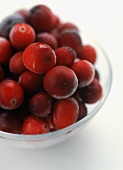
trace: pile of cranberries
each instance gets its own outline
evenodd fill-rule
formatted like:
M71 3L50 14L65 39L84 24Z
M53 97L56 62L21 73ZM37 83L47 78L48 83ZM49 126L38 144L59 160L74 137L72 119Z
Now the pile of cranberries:
M75 123L87 115L87 108L86 104L92 104L98 101L102 95L102 88L99 81L99 74L95 67L95 64L97 57L95 49L91 45L83 44L78 27L74 24L69 22L63 23L58 16L56 16L46 5L37 5L28 10L29 9L21 9L3 19L0 24L0 130L11 133L24 134L41 134L50 132L65 128Z

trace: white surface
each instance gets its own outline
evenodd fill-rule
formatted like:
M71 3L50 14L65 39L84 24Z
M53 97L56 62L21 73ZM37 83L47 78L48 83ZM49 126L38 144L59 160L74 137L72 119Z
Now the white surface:
M123 103L122 105L123 97L123 0L92 0L82 0L68 1L64 0L60 1L56 0L10 0L4 0L0 6L0 14L1 18L5 16L11 12L15 9L27 6L31 7L35 4L43 3L46 4L58 14L66 21L72 21L76 23L79 27L92 35L103 47L106 51L110 59L112 65L113 71L113 83L111 91L109 96L106 102L103 107L100 111L90 123L77 134L65 141L65 142L49 148L32 150L28 150L20 149L8 146L2 143L0 145L0 170L64 170L110 170L123 170Z

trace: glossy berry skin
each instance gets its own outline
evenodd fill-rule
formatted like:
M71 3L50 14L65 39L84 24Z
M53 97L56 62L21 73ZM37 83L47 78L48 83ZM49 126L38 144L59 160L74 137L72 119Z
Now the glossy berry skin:
M10 58L9 64L9 68L10 72L15 73L13 74L19 75L26 71L27 70L23 63L22 57L23 51L20 51L16 53Z
M76 57L76 54L74 50L70 47L65 46L63 47L58 48L55 50L56 58L57 58L56 61L56 65L61 65L69 67L73 64Z
M48 94L44 92L39 92L37 93L29 100L28 107L30 111L30 113L31 113L36 116L40 118L42 117L46 117L47 115L51 113L52 105L52 97Z
M5 80L1 82L0 85L0 107L4 109L11 110L18 108L22 103L24 98L24 95L23 90L19 83L15 82L17 81L9 80Z
M2 37L0 37L0 64L6 64L10 61L9 60L11 57L13 53L13 49L10 43L6 38Z
M36 37L34 29L29 25L25 23L20 23L15 25L14 25L10 31L9 37L11 42L15 49L16 48L18 50L23 50L29 45L34 42Z
M3 37L9 38L9 33L12 27L16 24L21 23L25 23L25 21L24 17L18 14L14 14L10 15L4 18L1 23L0 26L0 32Z
M96 103L102 96L102 88L98 80L96 79L94 79L92 83L90 85L83 88L81 88L81 97L82 97L84 102L90 104Z
M22 87L25 93L26 94L31 95L37 92L42 90L43 86L43 76L41 75L36 74L30 71L25 71L27 72L22 73L19 77L18 81L19 83Z
M39 74L43 74L45 73L55 66L56 62L56 57L55 53L49 46L45 44L40 42L36 42L36 43L31 44L24 50L23 57L23 61L26 68L35 73Z
M80 36L78 32L78 31L70 29L66 29L62 31L59 35L58 42L59 40L59 46L69 46L74 49L77 55L79 55L82 51L82 41Z
M85 60L81 60L76 62L71 66L71 68L75 73L77 76L79 84L78 86L81 88L86 86L90 84L93 80L95 75L95 70L93 65L89 62Z
M53 97L57 99L63 99L69 97L76 91L78 84L78 80L75 74L72 70L67 67L63 66L57 66L52 69L44 76L44 80L43 85L44 83L44 89Z
M0 112L0 130L6 132L17 134L19 134L21 131L21 119L20 121L19 116L17 112L15 111L7 111L3 110L1 111Z
M94 48L95 47L93 47L89 45L86 45L82 46L82 52L79 56L80 59L89 61L90 62L93 64L96 62L96 58L97 58L96 52Z
M44 33L40 33L37 35L37 39L35 39L39 42L40 42L44 43L48 45L54 50L56 49L58 45L57 42L56 38L51 34L46 32Z
M54 20L52 12L47 6L43 5L39 5L35 6L29 10L28 21L38 33L41 32L47 32L51 30L53 28L54 24Z
M0 83L4 78L4 74L2 66L0 64Z
M77 102L74 98L70 97L72 98L63 99L61 100L57 100L54 106L53 118L54 126L55 124L55 129L60 130L58 129L62 129L69 126L70 125L74 124L76 121L78 117L79 113L79 106Z
M23 121L21 133L24 134L29 134L27 135L36 134L40 134L47 133L49 132L49 128L47 123L44 121L40 119L33 115L29 115L26 119L25 117L24 123Z

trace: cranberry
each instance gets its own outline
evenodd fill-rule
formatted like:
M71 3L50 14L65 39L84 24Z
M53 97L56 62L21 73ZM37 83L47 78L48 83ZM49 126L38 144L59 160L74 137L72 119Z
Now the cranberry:
M18 108L22 103L24 98L24 94L22 88L19 84L19 83L16 82L12 80L5 80L1 82L0 85L0 107L4 109L10 110Z
M59 45L62 46L69 46L74 49L77 55L79 55L81 53L82 49L82 41L80 36L78 32L74 30L66 29L62 31L59 35L58 42L59 40Z
M33 115L29 115L26 119L25 117L24 123L23 121L21 133L24 134L41 134L49 132L49 128L48 124L44 121L38 118Z
M4 74L2 66L0 64L0 83L4 78Z
M29 11L27 9L23 8L18 10L14 13L17 14L21 15L26 21L28 16Z
M0 130L6 132L13 133L17 134L21 132L21 120L20 120L17 112L15 111L7 111L4 110L0 111Z
M25 71L27 72L22 73L20 76L18 81L22 87L25 93L26 94L31 95L43 89L43 76L41 75L36 74L30 71Z
M76 91L78 84L78 80L75 74L70 68L63 66L57 66L53 68L44 76L44 87L47 92L52 96L57 99L63 99L69 97Z
M0 32L3 37L9 38L9 34L10 30L15 24L20 23L24 23L25 21L25 20L21 15L17 14L13 14L11 15L10 15L4 18L1 23L0 26Z
M77 31L78 31L78 29L76 25L70 22L66 22L66 23L61 24L59 28L59 31L62 31L66 29L72 29L73 31L73 29Z
M95 70L93 65L89 62L85 60L81 60L76 62L71 66L71 68L75 73L76 74L78 79L80 89L82 87L84 87L88 85L93 81L95 74Z
M46 32L44 33L39 33L37 36L37 41L40 42L44 43L48 45L53 49L55 50L57 47L58 46L56 38L51 34Z
M47 122L47 123L49 127L51 132L55 130L55 127L54 127L52 115L49 115L43 119Z
M13 49L10 43L6 38L2 37L0 37L0 64L6 64L10 61L9 60L13 53Z
M59 33L58 29L55 28L51 30L50 33L54 36L56 40L58 40L59 34Z
M29 109L32 114L38 117L45 117L49 114L51 113L52 105L52 97L46 93L44 92L39 92L35 94L29 101Z
M37 32L43 32L47 31L46 32L51 30L53 28L54 24L54 20L52 12L47 6L43 5L38 5L36 6L35 6L29 10L28 22L31 24L36 31Z
M64 99L56 101L55 105L54 106L53 119L55 127L57 130L60 129L64 128L70 125L71 125L76 122L77 119L79 114L79 106L77 102L74 98L71 97L71 98Z
M27 70L23 63L22 57L23 51L20 51L16 53L10 58L9 64L9 68L11 72L17 75L19 75L25 71Z
M90 104L96 103L102 96L102 88L98 80L96 79L94 79L92 83L89 85L83 88L81 88L81 97L82 97L84 102Z
M95 47L93 47L89 45L86 45L82 46L82 52L79 56L79 58L84 59L82 60L86 60L92 63L93 65L95 63L97 56L96 57L96 52L94 48Z
M35 41L35 32L33 28L29 25L25 23L21 23L14 25L11 30L9 35L10 39L11 42L14 47L19 50L23 50L24 49L29 45Z
M55 66L56 62L56 56L54 51L47 45L43 43L39 42L35 43L34 43L28 46L24 51L23 56L23 60L24 64L26 67L27 68L31 71L35 73L42 74L46 73L48 71Z
M56 65L61 65L69 67L73 64L76 57L76 54L74 50L70 47L68 47L64 46L64 47L57 48L55 51L56 57L56 62L57 60Z

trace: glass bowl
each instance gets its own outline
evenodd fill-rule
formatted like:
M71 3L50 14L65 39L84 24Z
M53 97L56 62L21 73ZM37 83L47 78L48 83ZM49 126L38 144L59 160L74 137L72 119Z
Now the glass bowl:
M99 73L100 77L100 82L102 86L103 90L103 95L101 99L95 104L87 105L88 109L88 115L79 121L72 125L68 127L61 130L56 131L45 134L33 135L13 134L8 133L1 131L0 132L0 138L1 142L6 142L14 146L25 148L45 147L48 146L53 145L59 142L64 140L76 132L78 132L83 129L81 128L84 126L97 114L105 102L109 94L110 88L111 90L112 78L112 71L109 59L108 59L107 55L101 46L89 35L85 33L82 33L81 36L84 44L88 44L93 46L96 50L97 54L97 60L95 66Z

